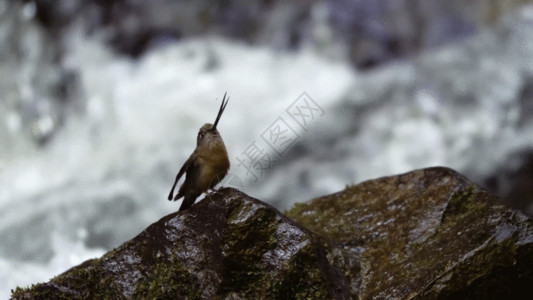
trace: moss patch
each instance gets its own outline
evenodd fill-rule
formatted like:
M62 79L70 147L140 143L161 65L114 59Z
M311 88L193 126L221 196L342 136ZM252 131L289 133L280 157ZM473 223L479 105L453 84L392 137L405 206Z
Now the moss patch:
M162 260L147 271L143 277L139 279L135 285L135 290L134 297L138 299L202 299L201 294L201 290L199 286L190 271L175 258L169 261Z
M121 299L125 297L117 292L112 279L105 271L97 267L100 260L94 259L85 262L81 265L51 279L49 283L33 285L28 289L24 289L18 288L12 292L12 299Z

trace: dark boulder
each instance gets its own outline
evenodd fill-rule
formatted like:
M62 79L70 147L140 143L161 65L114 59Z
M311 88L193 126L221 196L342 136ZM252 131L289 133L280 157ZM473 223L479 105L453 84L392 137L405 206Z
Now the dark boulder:
M360 283L358 296L362 299L517 299L530 293L533 280L533 221L524 214L499 204L499 199L483 190L458 173L450 169L438 167L419 170L400 175L371 180L348 188L341 192L298 205L287 214L307 228L320 235L329 238L343 249L345 253L361 253L357 259L362 271L350 277L352 283Z
M14 299L120 299L124 298L169 299L183 298L192 299L216 298L245 299L455 299L469 298L490 299L506 297L520 298L528 291L533 280L533 221L525 215L497 203L498 199L478 187L456 172L446 168L429 168L404 174L367 181L334 194L297 205L287 213L295 222L268 205L236 190L225 188L183 212L168 215L150 226L136 237L98 259L87 261L44 283L25 289L17 288L12 295Z

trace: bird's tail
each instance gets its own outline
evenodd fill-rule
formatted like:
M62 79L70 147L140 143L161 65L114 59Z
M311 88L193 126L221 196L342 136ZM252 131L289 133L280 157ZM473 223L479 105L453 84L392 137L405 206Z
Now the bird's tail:
M182 197L184 196L184 194L182 190L182 189L181 187L179 191L173 199L171 198L169 198L169 200L172 199L174 201L176 201Z
M179 209L179 211L181 211L185 210L194 204L195 200L196 200L197 196L185 195L184 199ZM176 197L178 197L179 193Z
M174 195L173 197L174 190L176 186L178 179L177 177L168 196L168 199L169 201L174 200L174 201L178 199L176 198L173 199ZM179 194L178 192L178 195L176 195L177 198Z

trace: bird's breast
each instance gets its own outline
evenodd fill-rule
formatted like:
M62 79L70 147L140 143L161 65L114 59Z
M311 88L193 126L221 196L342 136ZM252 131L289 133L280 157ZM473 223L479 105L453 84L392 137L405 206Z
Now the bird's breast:
M200 185L204 188L211 187L215 185L226 175L230 165L227 155L224 150L224 153L211 153L210 155L200 156L199 158L201 167L200 176Z

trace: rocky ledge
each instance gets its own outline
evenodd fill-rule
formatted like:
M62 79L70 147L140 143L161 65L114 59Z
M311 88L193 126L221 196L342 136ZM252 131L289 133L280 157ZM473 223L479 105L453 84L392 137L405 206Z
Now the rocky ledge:
M533 280L533 220L522 213L498 204L498 199L453 170L437 167L364 182L340 192L297 205L284 215L271 206L231 188L223 189L183 212L170 214L147 228L136 237L100 258L87 261L55 277L48 282L14 290L11 296L15 299L181 299L406 299L519 299L530 293Z

